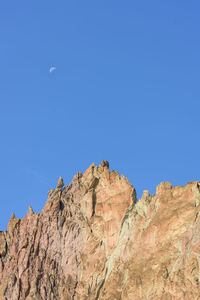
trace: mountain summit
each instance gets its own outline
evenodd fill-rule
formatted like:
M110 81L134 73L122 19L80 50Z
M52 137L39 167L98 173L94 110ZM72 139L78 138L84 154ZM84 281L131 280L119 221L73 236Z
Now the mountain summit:
M48 199L42 211L36 215L30 206L26 216L21 220L12 215L6 231L0 232L0 299L15 300L115 300L184 300L200 299L200 183L196 181L188 183L185 187L179 186L174 187L168 182L164 182L158 185L155 195L151 196L148 191L144 191L142 198L137 201L135 189L125 176L121 176L115 171L109 171L109 162L102 161L98 168L94 163L83 174L79 171L70 184L65 186L61 176L56 187L48 192Z

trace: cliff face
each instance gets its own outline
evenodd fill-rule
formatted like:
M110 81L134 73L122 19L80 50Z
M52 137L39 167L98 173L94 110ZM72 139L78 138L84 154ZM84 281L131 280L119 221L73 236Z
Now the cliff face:
M188 183L185 187L173 186L169 183L162 183L157 187L156 194L152 196L145 190L141 199L137 202L135 190L124 176L119 177L118 173L113 171L109 172L108 163L103 161L99 167L92 164L84 174L78 173L73 179L70 185L64 187L62 178L59 179L57 187L49 192L49 196L45 206L39 214L35 214L30 206L26 217L21 220L14 217L14 213L9 221L7 231L0 232L0 299L16 300L20 299L35 300L68 300L127 299L136 300L177 299L184 300L200 299L200 184L196 182Z

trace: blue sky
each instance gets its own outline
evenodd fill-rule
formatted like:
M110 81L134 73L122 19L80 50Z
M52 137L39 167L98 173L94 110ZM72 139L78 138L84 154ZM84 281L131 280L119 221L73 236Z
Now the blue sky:
M200 140L199 136L200 86L199 82L200 64L200 2L187 0L149 1L110 1L75 1L46 1L11 1L7 0L0 3L0 69L0 131L1 135L0 160L0 230L5 230L13 211L20 218L26 215L29 203L37 213L43 208L47 198L47 191L55 187L59 176L63 177L66 185L78 171L83 171L94 161L97 165L103 160L109 160L111 169L117 170L127 176L136 189L139 198L145 188L154 193L157 185L162 181L169 181L174 185L183 185L189 181L199 180L200 168ZM51 66L57 67L53 73L48 72Z

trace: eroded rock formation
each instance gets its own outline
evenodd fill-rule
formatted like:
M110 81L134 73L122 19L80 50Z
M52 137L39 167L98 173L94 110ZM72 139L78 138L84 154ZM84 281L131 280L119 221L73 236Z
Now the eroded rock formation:
M104 300L118 300L122 299L139 300L177 299L184 300L200 299L200 182L189 182L185 187L177 186L173 187L170 183L162 183L157 187L156 194L152 196L145 190L142 197L138 202L135 190L123 174L120 178L117 172L109 171L109 164L103 161L99 167L91 165L83 175L79 172L73 179L71 184L64 187L62 178L59 179L57 187L49 192L48 199L42 211L38 215L29 207L27 215L21 221L13 214L8 224L7 231L0 232L0 299L15 300L25 299L30 300Z

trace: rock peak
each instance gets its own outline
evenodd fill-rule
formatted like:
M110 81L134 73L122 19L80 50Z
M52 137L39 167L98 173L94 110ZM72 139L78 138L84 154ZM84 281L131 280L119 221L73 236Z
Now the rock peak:
M119 176L118 172L109 170L109 163L103 160L99 166L92 164L83 174L79 172L74 177L71 184L64 187L63 180L60 176L56 189L51 190L44 208L40 213L35 214L30 205L26 216L21 220L12 215L6 231L0 233L0 299L24 300L45 299L54 300L106 300L111 299L136 300L151 299L159 300L166 299L198 299L200 288L199 270L200 244L200 186L198 182L187 183L185 187L179 186L174 187L168 182L159 184L155 195L151 195L147 190L144 191L141 200L137 201L135 189L124 175Z
M109 170L109 162L107 161L102 160L100 166L105 167L107 167Z
M32 208L31 205L29 205L28 209L28 213L29 212L31 216L32 214L33 216L34 212Z
M64 185L63 178L61 177L59 177L57 185L56 189L57 188L58 189L62 189Z

